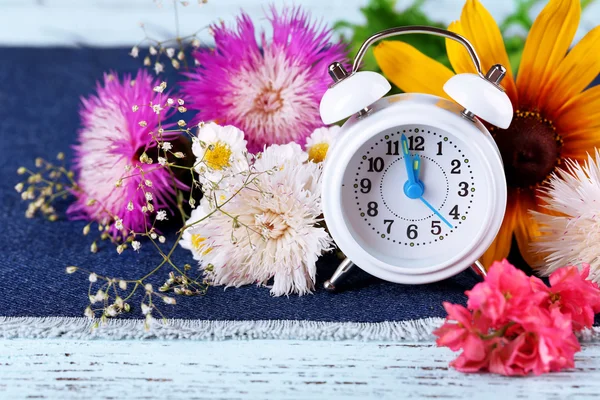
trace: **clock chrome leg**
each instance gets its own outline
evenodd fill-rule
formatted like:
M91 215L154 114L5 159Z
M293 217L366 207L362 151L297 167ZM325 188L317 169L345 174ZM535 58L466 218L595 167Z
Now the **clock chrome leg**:
M482 264L477 260L471 267L471 270L477 274L482 279L486 277L487 273L487 272Z
M351 259L345 258L336 270L329 280L324 283L324 288L329 291L336 291L336 284L356 265L349 260Z

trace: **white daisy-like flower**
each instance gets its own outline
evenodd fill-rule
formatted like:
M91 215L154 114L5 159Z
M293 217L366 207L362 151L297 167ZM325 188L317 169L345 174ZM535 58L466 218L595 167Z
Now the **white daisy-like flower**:
M310 160L317 163L325 161L328 153L336 143L340 133L341 128L335 124L329 127L324 127L316 129L306 140L305 148L308 154L309 161Z
M191 250L213 284L238 287L247 284L267 285L272 281L271 293L276 296L294 293L303 294L310 293L314 287L317 259L323 252L331 248L332 241L325 229L316 225L322 212L320 199L322 166L306 161L308 157L297 144L273 145L266 149L257 159L252 168L252 172L273 171L257 175L252 186L241 190L235 197L231 191L228 197L229 201L222 208L223 212L218 210L203 221L185 230L182 246ZM208 215L214 209L210 202L202 201L199 207L193 211L188 226ZM239 173L232 178L243 182L247 177Z
M220 126L213 122L201 124L198 129L197 139L193 141L192 147L192 151L196 158L194 168L200 175L201 180L205 180L213 182L218 182L229 171L235 173L247 168L246 149L246 140L244 140L244 133L240 130L233 126Z
M559 268L569 265L580 265L584 263L590 263L590 279L600 284L600 152L597 148L594 159L590 154L586 163L581 165L573 161L567 161L565 170L553 174L546 189L541 189L543 195L541 199L549 213L531 212L540 227L541 236L532 245L534 249L544 255L544 262L534 266L542 275L548 275Z

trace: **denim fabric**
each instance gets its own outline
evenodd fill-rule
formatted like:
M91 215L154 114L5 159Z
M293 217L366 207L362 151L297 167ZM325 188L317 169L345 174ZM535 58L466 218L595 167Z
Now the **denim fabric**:
M160 260L157 253L147 248L138 255L127 252L119 257L112 246L101 245L98 254L89 253L91 238L82 236L83 222L70 222L63 218L56 222L49 222L40 217L29 220L24 217L26 205L12 187L22 178L15 173L20 165L32 168L36 157L53 158L61 150L70 158L70 146L74 143L79 122L78 111L80 96L90 94L104 71L133 72L141 65L141 60L132 59L124 49L4 48L0 50L0 131L3 147L0 163L0 243L2 250L0 257L0 316L80 316L87 305L88 279L84 273L66 275L65 266L75 265L107 275L128 278L139 278ZM301 320L373 322L445 316L442 301L465 303L464 291L478 281L470 270L440 283L418 286L391 284L372 277L361 271L355 272L336 294L322 290L322 282L330 276L339 261L332 256L326 256L319 262L317 291L313 295L274 298L269 295L269 289L250 286L237 289L210 288L204 297L178 297L178 305L160 307L168 318L219 320L295 319ZM179 249L174 254L176 261L194 263L189 252ZM167 269L159 273L154 282L158 286L166 279ZM140 318L142 313L136 308L127 317ZM63 216L68 202L56 205ZM172 75L167 77L171 87L178 80ZM134 306L139 304L139 298L131 302Z

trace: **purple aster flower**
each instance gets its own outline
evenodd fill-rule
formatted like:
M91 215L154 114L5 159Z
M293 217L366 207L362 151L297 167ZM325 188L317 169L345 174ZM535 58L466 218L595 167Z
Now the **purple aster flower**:
M79 190L75 194L77 198L67 211L69 218L91 220L110 226L110 234L116 237L126 237L129 231L144 232L146 227L151 225L152 221L148 214L159 209L170 210L174 203L175 188L169 172L158 163L157 143L152 133L157 136L159 121L167 118L176 111L165 106L168 93L161 93L162 87L152 90L160 84L147 73L141 69L133 79L126 74L121 81L115 74L105 74L103 83L98 83L96 94L82 99L80 114L82 127L78 135L78 144L74 146L75 154L75 169ZM163 136L164 144L178 137L178 132L164 132ZM146 152L145 162L140 162L140 157ZM175 180L177 186L183 188L183 184Z
M233 125L244 131L250 152L261 150L265 144L280 144L294 141L303 145L306 137L315 129L322 126L318 108L321 97L331 82L327 72L327 66L334 61L346 62L347 58L346 47L340 43L330 44L332 31L310 21L308 15L299 8L285 9L279 14L272 6L268 17L273 29L273 37L269 43L263 31L259 44L256 39L254 25L246 13L242 13L237 19L237 27L231 30L223 24L212 27L216 44L215 49L201 49L193 53L198 65L193 72L185 74L190 79L180 84L190 109L200 110L196 120L214 120L223 125Z

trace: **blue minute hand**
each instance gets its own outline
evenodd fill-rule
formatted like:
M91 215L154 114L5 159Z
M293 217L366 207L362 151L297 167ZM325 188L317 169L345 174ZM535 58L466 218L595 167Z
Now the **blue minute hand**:
M438 217L450 228L453 229L453 225L444 218L434 207L421 196L421 197L418 198Z

